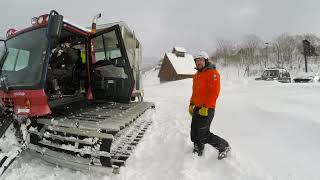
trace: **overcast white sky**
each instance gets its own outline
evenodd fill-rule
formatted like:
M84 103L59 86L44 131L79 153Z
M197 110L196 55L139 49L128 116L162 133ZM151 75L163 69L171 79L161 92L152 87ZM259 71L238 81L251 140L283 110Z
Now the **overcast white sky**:
M122 20L126 22L136 33L143 45L143 50L144 56L155 57L161 57L175 45L184 46L189 52L193 53L201 49L205 50L211 53L214 51L216 38L222 38L239 39L246 34L255 33L266 41L271 41L277 36L284 32L295 33L318 33L320 30L320 0L222 0L146 0L118 0L114 1L108 0L39 0L5 0L1 3L0 20L0 35L3 37L7 29L12 28L21 29L30 25L30 21L32 17L47 13L53 8L63 15L67 19L83 26L90 26L92 17L100 11L103 17L97 22L105 23Z

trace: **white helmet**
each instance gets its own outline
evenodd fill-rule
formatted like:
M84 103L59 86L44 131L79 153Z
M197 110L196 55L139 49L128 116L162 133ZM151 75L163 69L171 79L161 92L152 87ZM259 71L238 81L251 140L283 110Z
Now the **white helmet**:
M204 58L206 60L210 59L209 58L208 54L204 51L200 51L197 53L198 54L194 56L194 59Z

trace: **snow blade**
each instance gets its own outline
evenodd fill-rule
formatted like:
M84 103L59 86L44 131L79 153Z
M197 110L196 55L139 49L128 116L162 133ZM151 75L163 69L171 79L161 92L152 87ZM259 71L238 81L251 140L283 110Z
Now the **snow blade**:
M25 144L20 147L17 147L12 150L9 152L5 154L1 155L0 160L1 158L0 163L0 178L3 174L8 168L16 158L17 157L19 156L21 152L25 149L26 145Z
M16 147L8 152L6 153L2 153L0 156L0 178L2 175L12 163L16 158L16 157L20 155L20 154L23 150L25 146L25 145L20 146L22 147ZM2 138L5 133L10 126L13 122L14 120L13 116L9 115L2 115L4 114L0 115L5 117L0 120L0 138Z
M0 122L0 138L1 138L12 123L14 120L14 118L10 116L8 117L3 118Z

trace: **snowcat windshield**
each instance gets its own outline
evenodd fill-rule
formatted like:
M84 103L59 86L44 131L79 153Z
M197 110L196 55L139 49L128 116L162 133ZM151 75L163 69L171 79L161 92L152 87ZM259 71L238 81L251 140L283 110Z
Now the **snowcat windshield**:
M2 58L0 64L1 69L0 74L1 77L4 78L8 87L14 89L27 88L34 87L40 84L42 73L43 66L45 62L46 53L48 42L46 35L46 28L42 28L34 30L21 34L6 41L7 51ZM3 83L0 83L0 88L3 89L4 87Z
M262 76L265 77L271 77L275 78L279 76L279 71L277 70L267 70L266 72L265 70Z

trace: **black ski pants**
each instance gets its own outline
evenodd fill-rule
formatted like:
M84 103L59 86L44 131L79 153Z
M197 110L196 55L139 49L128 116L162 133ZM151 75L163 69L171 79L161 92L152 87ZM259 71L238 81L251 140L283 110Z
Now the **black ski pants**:
M195 107L193 113L191 127L191 141L196 145L199 147L204 147L204 144L209 144L214 147L220 152L224 151L226 147L230 146L229 145L227 141L220 137L210 132L210 127L215 113L215 109L209 109L208 112L208 116L203 116L199 115L199 109L201 108Z

